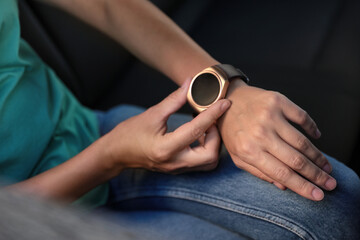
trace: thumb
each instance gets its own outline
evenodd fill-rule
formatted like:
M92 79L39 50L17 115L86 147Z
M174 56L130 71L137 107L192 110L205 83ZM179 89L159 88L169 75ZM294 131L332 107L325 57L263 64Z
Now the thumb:
M168 148L175 152L180 151L195 141L200 137L213 125L216 120L222 116L227 109L229 109L231 103L228 99L224 99L217 102L211 106L206 110L202 112L195 118L191 121L181 126L174 131L165 135L168 139L167 144L169 144Z
M156 110L157 116L158 116L163 120L167 120L169 116L177 111L186 103L187 99L186 97L188 88L190 83L190 79L189 79L184 82L182 86L173 92L163 100L152 108Z

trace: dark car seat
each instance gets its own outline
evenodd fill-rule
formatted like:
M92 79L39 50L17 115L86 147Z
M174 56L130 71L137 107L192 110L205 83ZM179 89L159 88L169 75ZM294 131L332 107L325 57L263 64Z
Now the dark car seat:
M339 159L359 171L358 159L359 155L359 133L360 45L360 1L352 0L322 0L314 1L306 0L288 1L284 0L238 1L202 1L180 0L172 1L158 0L154 2L183 28L202 46L221 62L234 64L240 68L250 77L252 85L281 92L306 110L315 119L323 133L322 139L314 142L321 150ZM23 36L46 62L52 67L83 104L92 108L105 109L120 103L131 103L147 107L155 104L177 87L162 75L141 63L115 42L98 31L62 11L36 1L28 0L19 0ZM188 105L181 111L190 112Z

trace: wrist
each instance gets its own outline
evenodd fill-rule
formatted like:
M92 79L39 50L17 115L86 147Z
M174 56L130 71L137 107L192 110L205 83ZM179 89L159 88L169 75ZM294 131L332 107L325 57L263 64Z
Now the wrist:
M178 85L182 85L186 80L191 79L197 74L206 68L219 64L219 62L209 56L205 56L205 57L194 58L191 60L184 62L178 64L180 65L174 64L172 78Z
M226 96L227 99L228 97L231 101L231 97L237 89L244 87L247 87L248 85L245 81L240 78L236 78L232 80L231 81L228 88Z
M240 70L229 64L218 64L204 69L196 74L192 79L189 86L187 93L187 98L189 103L197 112L201 112L207 109L212 105L218 101L222 99L227 97L229 90L231 94L231 92L249 82L249 78Z
M225 126L228 122L233 123L237 120L233 117L238 115L239 106L238 104L239 99L237 99L240 94L241 97L242 93L238 93L245 90L249 87L247 83L243 80L240 78L234 78L230 83L228 88L227 93L225 98L231 101L233 103L230 107L227 112L220 117L217 122L218 128L221 136L223 137L224 134L226 129ZM234 111L237 112L234 116Z
M125 169L125 167L118 159L118 157L113 150L113 148L110 139L108 139L108 135L105 135L96 141L93 145L93 146L96 150L95 149L97 156L98 168L110 179L114 177L115 177L121 173L121 171Z

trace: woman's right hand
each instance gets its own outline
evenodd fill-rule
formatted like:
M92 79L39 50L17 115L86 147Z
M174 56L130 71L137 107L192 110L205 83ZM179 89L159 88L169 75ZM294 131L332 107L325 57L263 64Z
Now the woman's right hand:
M181 126L173 132L167 133L167 121L170 115L174 113L186 103L186 94L189 84L188 80L183 86L171 94L161 102L141 114L131 118L119 124L109 133L103 137L103 142L110 160L110 167L119 168L120 172L122 168L144 168L150 170L171 173L177 173L191 171L204 171L213 169L217 166L220 141L220 137L215 122L229 108L231 104L229 100L220 100L205 111L201 113L191 121ZM189 145L199 139L201 139L201 144L195 147Z

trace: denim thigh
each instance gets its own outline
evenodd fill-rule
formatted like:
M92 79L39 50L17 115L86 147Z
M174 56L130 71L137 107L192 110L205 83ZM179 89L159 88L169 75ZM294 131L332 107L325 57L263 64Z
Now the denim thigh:
M236 167L228 154L220 159L219 168L209 172L196 172L177 175L170 175L138 169L126 170L110 182L111 190L107 208L117 211L144 210L169 210L189 214L221 226L231 231L256 239L359 239L360 213L360 181L357 175L343 164L332 158L327 156L333 167L332 175L337 179L338 185L334 191L326 192L324 200L316 202L304 198L289 190L282 191L271 184L267 183ZM132 115L141 113L143 109L126 105L116 108L101 116L104 132L111 130L109 121L118 122L124 120ZM184 121L188 121L192 118L184 115L175 115L168 121L172 128ZM126 112L119 113L119 109ZM120 113L121 117L115 117Z

